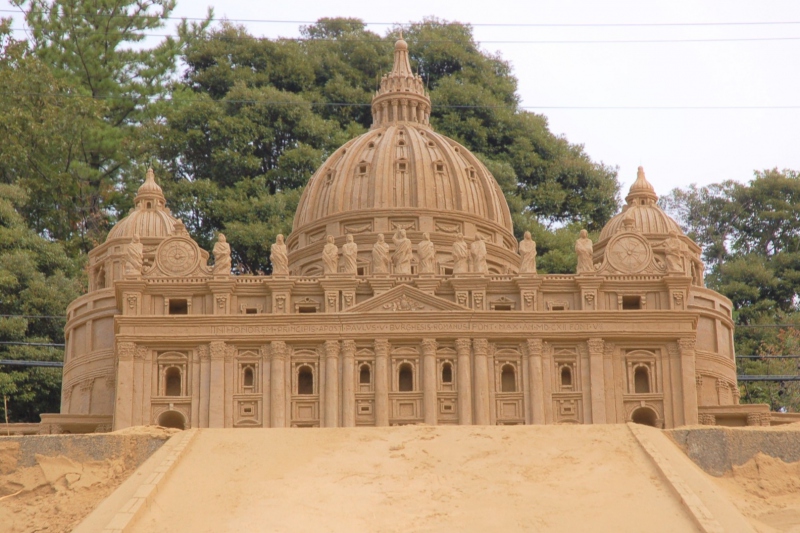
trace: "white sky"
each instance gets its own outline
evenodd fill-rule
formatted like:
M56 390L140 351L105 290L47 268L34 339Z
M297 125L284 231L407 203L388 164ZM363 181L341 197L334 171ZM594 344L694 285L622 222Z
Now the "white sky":
M284 1L230 0L214 5L208 0L180 0L173 16L202 17L212 4L217 18L312 21L322 17L349 16L372 22L412 22L431 16L467 23L665 23L793 21L794 25L563 28L475 27L474 33L484 50L498 52L513 65L523 106L795 106L795 109L757 110L533 110L549 117L551 131L583 146L594 160L618 167L624 196L641 164L659 194L694 183L706 184L727 179L749 181L754 170L774 167L800 169L800 0L622 1L561 0L516 2L507 0L471 1L403 0ZM600 44L505 44L485 42L504 40L708 39L793 37L797 40L769 41ZM300 24L244 23L254 35L269 37L298 37ZM388 26L376 24L369 28L383 35ZM0 8L8 7L8 0L0 0Z

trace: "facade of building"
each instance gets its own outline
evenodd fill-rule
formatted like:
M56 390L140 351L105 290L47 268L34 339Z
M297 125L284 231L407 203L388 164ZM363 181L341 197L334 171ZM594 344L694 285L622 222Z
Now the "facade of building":
M69 305L61 414L41 417L51 431L86 431L155 423L175 427L320 427L410 424L524 424L640 422L664 428L691 424L768 425L768 406L738 405L730 300L704 287L699 249L657 205L657 196L641 170L622 211L607 224L596 244L582 237L577 243L578 275L538 275L535 269L535 245L514 238L510 213L499 186L484 165L462 145L435 132L429 124L431 105L420 78L412 73L404 40L396 43L393 71L384 77L373 100L373 128L339 148L312 177L302 197L289 238L272 246L273 276L231 276L229 249L221 238L214 251L214 266L170 211L151 170L138 192L133 210L90 255L90 291Z

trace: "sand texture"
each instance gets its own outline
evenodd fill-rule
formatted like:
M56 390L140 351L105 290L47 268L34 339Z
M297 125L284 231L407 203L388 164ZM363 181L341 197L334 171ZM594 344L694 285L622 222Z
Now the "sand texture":
M155 501L133 527L136 532L208 532L273 531L310 532L533 531L656 532L697 531L693 521L624 425L600 426L434 427L422 426L346 429L200 430L171 475L159 488Z
M136 455L138 444L131 438L122 437L123 443L116 442L112 449L117 452L102 460L79 460L87 456L86 436L59 435L55 436L36 436L6 439L0 439L0 533L69 532L138 467L141 458ZM54 456L35 453L27 465L22 451L23 439L37 439L40 448L48 450L55 448L62 452ZM127 435L148 435L163 441L176 431L162 428L145 428L129 431ZM102 455L102 449L107 440L101 434L90 437L97 450L91 450Z
M740 511L748 518L759 533L785 532L790 533L800 533L800 462L786 463L780 459L760 453L741 466L734 466L732 471L719 478L712 478L726 490L730 498Z

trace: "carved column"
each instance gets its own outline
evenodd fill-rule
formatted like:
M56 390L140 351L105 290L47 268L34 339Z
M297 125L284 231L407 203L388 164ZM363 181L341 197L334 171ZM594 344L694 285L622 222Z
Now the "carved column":
M606 423L606 416L604 374L604 364L603 359L604 343L603 339L597 338L592 338L587 341L589 356L589 361L590 381L592 422L596 424L601 423Z
M356 346L355 341L351 340L343 341L342 362L342 427L355 427L355 358Z
M329 340L325 342L325 354L326 358L325 371L325 401L324 412L325 410L324 423L325 427L338 427L339 395L339 373L338 369L340 346L338 341Z
M486 425L490 424L489 385L489 372L487 359L488 355L489 344L487 339L473 339L474 363L474 421L476 425Z
M389 342L385 339L375 339L375 355L376 359L375 372L375 396L376 426L389 426L388 372Z
M681 361L681 368L683 387L684 421L686 425L698 424L698 407L696 387L697 387L695 375L696 369L695 338L678 339L678 344Z
M456 384L458 397L458 416L460 425L468 425L472 424L472 398L471 389L472 385L471 374L471 362L470 358L471 348L471 341L467 338L456 339L457 363L457 380Z
M214 428L220 428L224 427L225 399L224 391L225 379L225 353L227 348L225 342L221 341L212 341L210 345L210 382L209 405L209 427Z
M116 344L117 372L116 397L114 424L114 430L130 427L132 423L133 379L133 360L136 347L135 343L131 342L118 342Z
M271 390L270 383L269 352L269 345L262 345L259 350L260 356L260 362L259 366L261 374L260 378L259 389L262 396L262 411L261 413L262 427L270 427L270 407L271 403L270 394Z
M542 360L543 344L541 339L528 339L527 342L529 377L530 388L529 392L532 412L531 413L533 424L545 424L543 387L542 366Z
M271 391L271 427L285 427L286 423L285 416L286 412L285 401L285 363L287 349L286 343L282 341L272 341L270 346L271 358L271 369L270 373L271 381L270 385Z
M205 428L209 427L209 412L210 378L210 351L208 345L200 345L198 348L198 354L200 365L200 382L199 386L200 390L199 397L199 427Z
M437 425L437 386L436 355L437 343L435 339L423 339L422 343L423 357L423 390L424 420L426 424L433 425Z

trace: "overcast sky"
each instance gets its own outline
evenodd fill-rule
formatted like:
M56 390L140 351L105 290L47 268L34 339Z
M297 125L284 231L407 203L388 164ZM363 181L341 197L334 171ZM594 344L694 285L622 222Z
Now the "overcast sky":
M551 131L583 146L594 160L618 167L624 194L635 178L637 166L642 165L659 194L694 183L706 184L727 179L749 181L755 169L800 167L800 0L641 1L486 1L386 0L300 1L228 0L214 4L207 0L179 0L174 16L202 17L210 4L218 18L312 21L322 17L347 16L377 23L409 23L429 16L476 25L473 32L485 51L498 52L513 65L523 105L549 117ZM637 24L706 22L796 22L792 24L768 25L552 27L499 27L480 24ZM773 39L782 37L794 40L751 40L706 42L509 44L491 41L681 40L700 39ZM300 23L243 22L254 35L269 37L298 37ZM588 106L692 107L715 106L748 107L780 106L785 109L636 109L546 109L550 107L584 107ZM383 35L390 26L375 23L369 28Z

